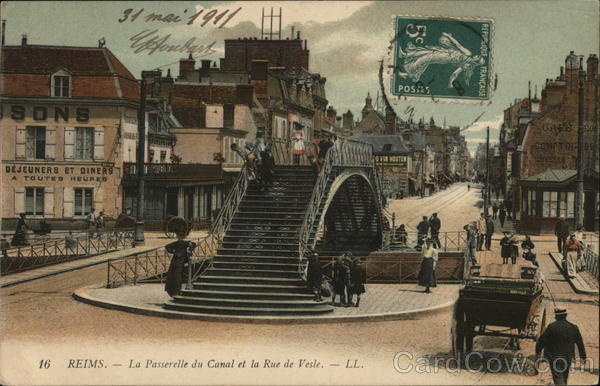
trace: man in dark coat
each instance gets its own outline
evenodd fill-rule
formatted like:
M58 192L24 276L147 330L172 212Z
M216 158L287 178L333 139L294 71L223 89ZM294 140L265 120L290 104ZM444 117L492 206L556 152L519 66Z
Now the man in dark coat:
M500 240L501 250L501 256L503 260L503 264L508 264L508 259L511 258L513 249L512 248L512 239L511 235L509 231L504 231L504 237Z
M489 215L487 216L486 217L486 225L485 244L485 248L489 251L491 248L491 244L492 236L494 232L494 224L492 220Z
M310 248L308 254L307 283L309 287L313 292L315 296L314 300L318 302L322 301L321 289L322 283L322 277L321 266L318 253Z
M504 223L506 218L506 211L504 207L505 206L500 206L499 209L499 215L498 215L500 222L500 224L502 228L504 227Z
M562 215L557 222L555 226L555 234L557 238L557 245L558 251L564 255L564 247L568 237L570 233L569 226Z
M576 325L566 320L567 312L565 309L555 309L556 322L549 324L536 343L535 351L537 356L544 350L544 357L548 360L554 383L557 385L566 385L568 380L569 371L572 359L574 358L574 345L577 345L579 353L580 359L584 361L586 357L585 349L579 329Z
M420 250L428 233L430 225L427 216L423 216L421 222L417 225L418 237L418 244L416 248L416 249Z
M494 203L492 207L493 219L496 219L497 217L498 212L499 208L497 204L498 203Z
M349 303L352 304L352 298L353 294L356 294L356 302L354 305L355 307L359 307L360 300L361 294L366 292L365 288L366 276L366 270L364 266L360 264L360 258L355 256L352 260L351 269L351 282L352 286Z
M350 307L349 300L351 288L351 262L346 258L347 254L342 255L344 256L338 256L333 267L332 281L333 287L332 300L332 304L335 305L336 294L340 294L340 305L344 307Z
M430 230L431 238L433 241L435 247L439 249L440 247L441 249L441 244L439 238L439 234L441 227L441 222L438 216L437 217L437 213L433 213L429 221Z

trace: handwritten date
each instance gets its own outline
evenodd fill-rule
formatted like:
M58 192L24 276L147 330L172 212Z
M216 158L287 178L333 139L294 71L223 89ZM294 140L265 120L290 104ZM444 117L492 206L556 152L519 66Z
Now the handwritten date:
M132 8L124 9L122 17L118 19L119 24L127 21L134 22L139 18L146 22L154 22L156 21L166 23L179 23L187 19L187 25L192 25L199 18L198 22L201 22L201 27L203 27L211 21L215 26L223 19L222 23L217 28L223 28L242 8L240 7L232 12L228 9L220 12L216 8L206 12L203 8L194 14L189 16L180 16L174 13L164 14L158 14L153 12L144 14L144 8L137 10L137 11ZM187 13L187 9L185 9L183 13Z

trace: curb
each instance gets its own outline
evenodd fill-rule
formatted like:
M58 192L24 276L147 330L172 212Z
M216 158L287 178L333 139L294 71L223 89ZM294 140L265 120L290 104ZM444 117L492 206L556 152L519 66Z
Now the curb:
M71 295L74 299L90 305L142 315L174 319L189 319L219 322L270 324L309 324L351 322L377 321L398 320L407 319L415 315L434 313L444 310L453 306L458 298L454 300L435 306L399 312L382 313L352 316L343 315L339 316L321 317L285 316L280 316L276 317L270 316L244 316L209 314L195 313L145 307L132 306L127 304L102 300L91 296L86 292L91 289L98 288L97 286L87 286L78 289Z
M573 280L569 277L563 272L562 263L562 254L555 252L549 252L548 254L553 261L556 265L560 272L563 276L569 283L575 292L579 294L594 295L599 295L600 291L587 289L582 287L577 281Z
M0 284L0 288L4 288L28 282L52 276L85 268L105 263L109 261L123 258L131 256L138 253L143 253L144 251L139 252L135 252L129 253L123 256L108 258L102 260L84 264L80 265L74 267L61 269L53 272L50 272L31 277L8 282L1 285ZM89 258L99 256L100 254L95 255L86 257ZM112 253L116 251L106 252L108 253ZM44 266L39 268L45 268Z

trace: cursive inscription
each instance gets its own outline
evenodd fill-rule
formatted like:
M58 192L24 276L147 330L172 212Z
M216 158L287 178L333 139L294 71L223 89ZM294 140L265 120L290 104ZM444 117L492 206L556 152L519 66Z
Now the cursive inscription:
M124 9L122 17L118 19L119 24L127 21L134 22L141 16L141 20L148 22L179 23L186 19L188 20L186 24L189 25L193 24L199 18L198 22L201 22L201 27L203 27L210 22L216 25L223 20L217 28L223 28L242 8L240 7L231 13L228 9L221 11L214 9L206 12L202 9L190 16L181 16L173 13L165 14L159 14L152 12L146 12L144 15L144 8L137 10L137 11L132 8ZM182 13L187 14L187 8Z
M149 56L156 52L165 52L194 53L201 57L217 52L213 48L216 43L216 41L206 45L196 43L196 38L191 38L182 44L174 44L170 43L171 34L168 34L161 37L158 33L158 30L149 30L147 29L129 38L133 42L130 46L136 54L146 52Z

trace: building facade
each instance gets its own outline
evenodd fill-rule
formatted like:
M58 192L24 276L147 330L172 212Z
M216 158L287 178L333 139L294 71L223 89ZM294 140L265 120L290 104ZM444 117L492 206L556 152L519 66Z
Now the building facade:
M92 209L104 210L107 216L115 218L123 211L120 198L124 147L124 134L137 128L137 115L139 87L135 78L119 60L106 47L69 47L29 45L25 36L20 46L3 46L0 67L2 104L0 108L2 163L2 200L13 205L2 205L2 217L6 227L23 211L31 219L44 219L52 223L69 223L82 218Z

